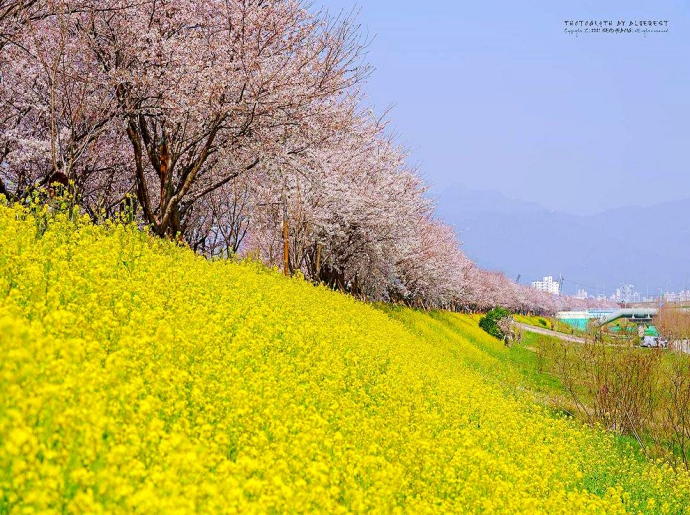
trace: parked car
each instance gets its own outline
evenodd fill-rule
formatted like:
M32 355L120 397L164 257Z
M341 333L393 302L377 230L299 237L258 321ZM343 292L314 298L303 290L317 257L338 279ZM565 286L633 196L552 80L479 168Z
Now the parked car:
M659 338L656 336L644 336L642 341L641 343L641 347L650 348L655 348L659 346Z

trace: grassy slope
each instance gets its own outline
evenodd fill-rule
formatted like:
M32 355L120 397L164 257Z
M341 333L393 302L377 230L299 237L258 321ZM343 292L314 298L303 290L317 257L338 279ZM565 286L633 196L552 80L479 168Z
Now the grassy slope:
M372 307L296 279L286 279L255 264L211 263L169 243L154 240L130 228L78 226L59 219L38 239L35 219L0 206L0 512L30 509L78 513L87 511L130 512L393 512L614 513L628 511L683 513L690 502L690 479L645 461L604 432L589 430L537 404L534 391L559 387L535 373L528 350L508 350L479 330L475 318L443 313L430 314L389 307Z
M528 325L547 329L551 329L551 325L553 324L553 330L559 332L566 334L573 334L579 336L586 336L586 331L574 328L561 320L551 317L536 316L514 315L514 319L518 322Z

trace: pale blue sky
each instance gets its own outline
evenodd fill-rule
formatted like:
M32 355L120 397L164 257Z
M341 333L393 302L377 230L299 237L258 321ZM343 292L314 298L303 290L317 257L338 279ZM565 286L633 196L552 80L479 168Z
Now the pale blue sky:
M376 69L366 88L377 112L394 103L392 118L402 142L410 146L422 172L438 193L455 181L474 189L496 189L516 199L538 202L552 209L585 214L625 205L647 205L690 197L690 8L686 2L660 1L606 1L556 2L548 0L502 2L493 0L479 2L372 0L359 4L359 21L374 39L369 49L369 60ZM576 37L564 34L564 19L668 19L669 34L636 35L587 34ZM333 12L354 7L354 0L315 0L315 7L322 5Z

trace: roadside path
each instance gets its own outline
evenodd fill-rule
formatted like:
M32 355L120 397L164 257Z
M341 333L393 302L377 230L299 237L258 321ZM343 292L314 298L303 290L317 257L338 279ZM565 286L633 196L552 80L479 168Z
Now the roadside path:
M577 343L585 343L586 341L584 338L555 331L522 323L515 322L512 324L525 331L529 331L534 333L541 334L558 338L562 340Z

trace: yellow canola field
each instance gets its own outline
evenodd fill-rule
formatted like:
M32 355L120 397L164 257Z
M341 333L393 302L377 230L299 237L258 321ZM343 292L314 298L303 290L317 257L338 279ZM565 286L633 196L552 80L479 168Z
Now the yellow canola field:
M287 279L255 263L209 262L188 250L153 238L129 226L69 221L57 214L44 234L38 219L18 209L0 206L0 513L430 513L690 513L690 482L687 475L645 461L604 432L590 430L552 413L501 380L497 362L481 351L482 336L473 319L458 316L458 331L446 330L429 314L402 311L396 321L381 310L298 279Z

